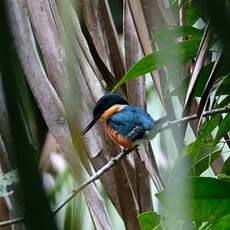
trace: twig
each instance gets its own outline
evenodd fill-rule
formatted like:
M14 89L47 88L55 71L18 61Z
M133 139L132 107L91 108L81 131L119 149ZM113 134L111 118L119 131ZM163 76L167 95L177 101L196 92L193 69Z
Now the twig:
M12 219L4 221L1 221L0 223L0 227L6 226L18 223L23 221L23 217L19 217L19 218Z
M113 158L105 165L93 175L86 181L81 184L77 189L72 191L72 195L71 193L65 201L64 201L55 209L54 214L55 214L63 207L76 195L82 190L89 184L96 180L101 176L107 171L111 168L120 160L125 156L133 150L125 152L126 151L121 151L117 156ZM185 117L172 121L168 121L162 125L162 127L155 133L158 133L166 129L168 129L180 123L191 120L197 119L197 115L195 114L193 115L192 115ZM230 105L227 106L222 108L216 109L211 110L204 113L201 115L204 117L216 114L229 112L230 110Z
M54 215L55 214L63 207L76 195L88 185L96 180L111 168L120 160L130 153L133 149L125 151L126 150L124 150L119 153L116 157L111 158L111 160L100 169L94 174L86 181L81 184L78 188L72 191L72 194L69 195L67 199L60 204L54 211Z
M65 201L61 202L61 204L54 210L53 214L55 215L59 211L72 199L81 191L91 183L97 180L98 179L106 172L110 169L118 162L132 151L133 150L128 150L130 151L122 151L115 157L113 159L112 157L110 161L94 174L87 180L80 185L77 189L73 190L71 194L67 197ZM192 114L194 115L187 116L173 121L169 121L165 122L162 126L156 133L158 133L162 131L170 128L180 123L187 121L194 120L198 118L196 114ZM221 113L225 113L230 112L230 105L229 105L222 108L210 110L211 111L207 111L202 114L202 117L205 117ZM0 222L0 227L9 225L17 223L23 221L23 217L21 217L14 219Z
M197 119L199 117L195 114L188 116L172 121L169 121L163 124L161 128L158 132L160 132L166 129L168 129L180 123L184 123L183 122ZM215 109L208 111L204 112L202 115L202 117L206 117L208 116L217 114L230 112L230 105L228 105L222 108L216 109Z

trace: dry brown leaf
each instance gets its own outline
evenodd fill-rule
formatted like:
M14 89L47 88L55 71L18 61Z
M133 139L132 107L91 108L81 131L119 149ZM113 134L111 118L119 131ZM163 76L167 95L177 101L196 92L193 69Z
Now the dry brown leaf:
M81 182L87 179L88 175L80 162L80 160L77 156L74 145L73 145L69 127L66 121L66 114L61 101L59 99L55 91L47 78L36 49L35 43L29 19L26 11L19 2L15 2L17 9L12 16L18 20L11 26L16 40L16 44L19 51L19 55L23 68L32 91L38 103L44 118L50 130L64 154L70 166L75 177ZM98 191L92 183L85 191L86 198L93 218L96 225L99 229L111 229L111 225L103 202ZM44 5L39 1L27 1L30 10L37 34L39 33L38 39L40 39L40 45L43 38L42 32L49 30L45 27L43 31L38 30L38 26L45 26L41 23L48 23L45 21L49 14L45 16L43 20L39 21L40 17L43 16L43 9ZM43 48L43 53L46 48L50 51L50 49L55 49L51 46L47 47L42 42ZM52 35L55 35L51 32L48 38L53 39ZM39 22L40 23L36 24L36 18ZM50 40L44 40L49 43ZM55 61L58 56L55 56Z

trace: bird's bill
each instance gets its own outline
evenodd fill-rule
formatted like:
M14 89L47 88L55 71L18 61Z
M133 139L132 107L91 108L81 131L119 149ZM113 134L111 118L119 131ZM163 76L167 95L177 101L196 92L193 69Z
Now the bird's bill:
M82 135L86 134L94 125L97 121L99 118L100 117L97 117L93 118L93 119L86 127L82 132Z

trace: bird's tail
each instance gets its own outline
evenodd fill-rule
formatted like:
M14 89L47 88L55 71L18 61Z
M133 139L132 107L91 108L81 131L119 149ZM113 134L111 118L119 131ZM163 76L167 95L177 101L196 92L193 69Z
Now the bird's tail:
M166 122L170 120L170 116L166 115L167 116L162 117L156 121L156 125L159 126L161 126Z
M154 131L155 132L151 134L154 136L158 133L159 133L162 128L163 124L170 120L170 117L166 115L166 116L163 117L155 121Z

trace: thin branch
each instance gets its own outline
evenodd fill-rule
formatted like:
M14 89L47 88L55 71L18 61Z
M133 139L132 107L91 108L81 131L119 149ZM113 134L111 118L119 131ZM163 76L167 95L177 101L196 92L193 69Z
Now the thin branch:
M18 223L23 221L23 217L19 217L19 218L12 219L4 221L1 221L0 223L0 227L2 227L14 224Z
M94 174L86 181L81 184L78 188L73 190L72 192L65 201L64 201L54 210L54 214L55 214L71 200L76 195L88 185L96 180L111 168L119 161L130 153L133 149L125 151L126 150L121 151L118 155L112 158L111 159L110 161Z
M160 132L166 129L168 129L175 125L180 124L178 123L182 123L186 121L194 120L198 118L197 114L194 114L189 116L183 117L181 118L173 121L169 121L164 124L163 125L159 131L157 132ZM202 114L202 117L205 117L217 114L230 112L230 105L228 105L222 108L216 109L215 109L207 111Z
M130 151L121 151L116 157L112 158L111 159L110 161L94 174L86 181L81 184L78 188L72 191L72 195L71 193L65 201L64 201L55 209L54 214L55 214L71 200L76 195L88 185L96 180L112 167L120 160L131 152L133 150L128 150ZM161 129L156 130L156 134L164 130L171 128L171 127L183 122L196 119L199 117L195 114L185 117L172 121L168 121L162 125ZM201 115L204 117L216 114L230 112L230 105L227 106L222 108L216 109L211 110L204 113Z
M129 154L132 150L124 151L123 149L116 157L112 158L111 159L110 161L94 174L87 180L81 184L78 188L73 190L71 194L67 197L65 201L64 201L54 210L53 214L55 215L72 199L81 191L90 184L100 178L101 176L115 165L123 158ZM197 119L199 117L195 114L185 117L172 121L168 121L162 125L162 127L156 131L156 134L162 131L170 128L178 124L183 122ZM206 117L208 116L217 114L230 112L230 105L225 106L225 107L204 112L201 117ZM21 217L14 219L0 222L0 227L9 225L17 223L23 221L23 217Z

